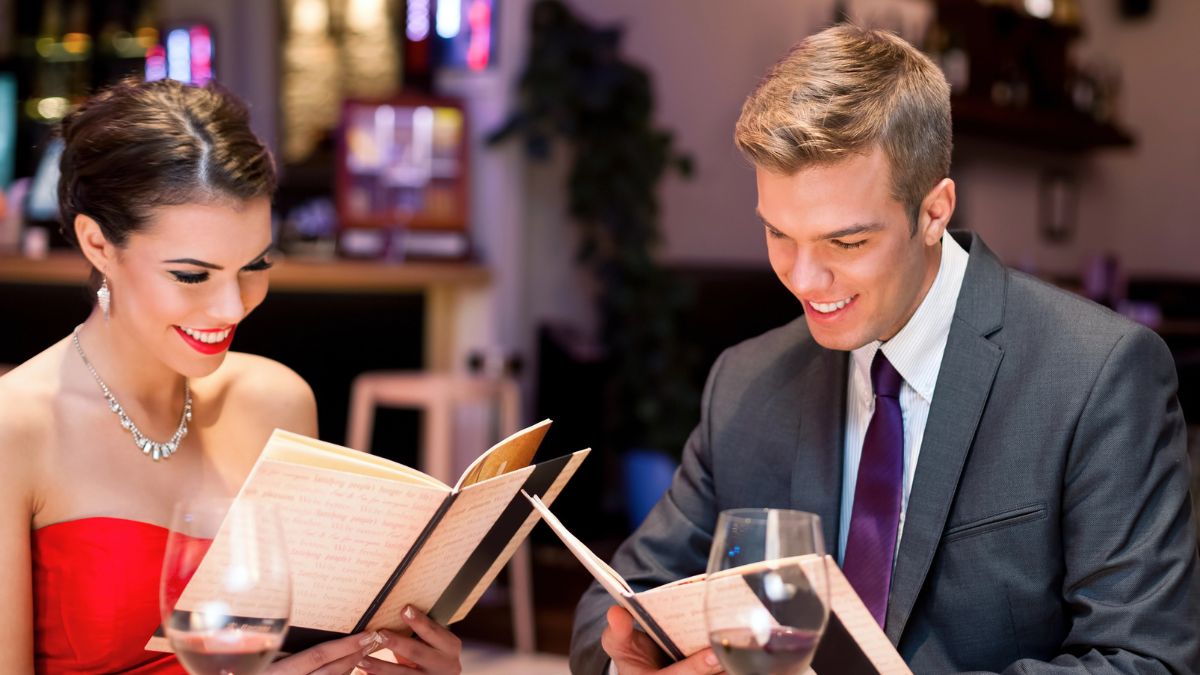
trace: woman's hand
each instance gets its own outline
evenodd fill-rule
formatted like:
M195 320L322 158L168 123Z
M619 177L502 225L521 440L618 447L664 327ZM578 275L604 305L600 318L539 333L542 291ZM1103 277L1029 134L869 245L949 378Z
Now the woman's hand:
M381 630L377 632L382 639L381 647L389 649L397 658L398 663L394 664L371 657L365 657L356 665L370 675L392 675L418 673L428 673L436 675L458 675L461 671L461 642L455 635L409 605L404 609L403 616L414 633L415 637L406 637L388 630Z
M323 643L275 662L266 670L264 675L345 675L351 672L364 656L377 648L380 642L376 632L368 632L353 635Z

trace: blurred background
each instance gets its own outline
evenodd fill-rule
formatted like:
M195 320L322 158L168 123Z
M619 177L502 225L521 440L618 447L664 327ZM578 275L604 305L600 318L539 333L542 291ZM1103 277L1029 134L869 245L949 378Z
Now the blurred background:
M201 82L214 78L250 103L255 129L274 151L282 176L273 217L280 254L268 300L239 330L238 349L274 357L304 375L317 393L322 438L345 444L355 377L403 372L496 383L517 391L520 424L554 418L543 458L587 446L596 450L554 508L569 527L606 558L658 496L696 419L704 375L721 349L799 316L799 305L772 276L756 218L753 172L730 142L741 103L767 67L800 38L842 19L892 30L924 49L941 65L953 89L955 152L952 171L961 200L952 225L977 231L1004 262L1104 304L1157 330L1176 356L1185 417L1200 425L1200 55L1191 41L1200 27L1200 3L1178 0L565 0L0 0L0 364L18 364L68 333L87 314L86 267L57 234L55 123L91 92L125 75ZM546 529L532 537L538 650L565 653L574 601L590 579ZM380 402L361 449L418 464L430 434L420 405ZM449 480L510 428L486 401L457 407L447 457L437 462ZM476 609L461 630L468 638L509 641L504 593Z

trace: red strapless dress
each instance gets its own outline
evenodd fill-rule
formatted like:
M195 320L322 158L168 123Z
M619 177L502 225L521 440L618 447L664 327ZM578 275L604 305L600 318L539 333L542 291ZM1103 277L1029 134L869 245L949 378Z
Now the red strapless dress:
M92 517L45 526L32 532L35 652L37 674L82 673L186 674L173 655L146 651L144 645L160 624L158 605L159 583L168 530L157 525L116 518Z

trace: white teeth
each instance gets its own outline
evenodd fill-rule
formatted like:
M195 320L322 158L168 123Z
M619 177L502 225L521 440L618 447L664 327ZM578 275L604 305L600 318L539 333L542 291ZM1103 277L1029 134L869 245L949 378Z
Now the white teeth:
M201 331L185 327L180 327L185 333L198 341L208 344L215 344L224 341L228 336L232 329L228 328L220 331Z
M855 299L852 297L831 303L819 303L810 301L809 304L812 308L821 313L830 313L843 308Z

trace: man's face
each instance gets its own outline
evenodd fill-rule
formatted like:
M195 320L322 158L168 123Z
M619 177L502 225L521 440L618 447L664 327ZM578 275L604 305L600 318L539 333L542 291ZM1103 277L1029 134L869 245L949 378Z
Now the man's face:
M929 218L924 205L915 236L903 205L891 195L890 165L879 147L834 164L811 167L788 177L757 168L758 214L765 226L769 260L780 281L802 302L807 323L816 342L829 349L852 350L876 340L889 340L904 326L920 304L936 276L940 258L940 239L948 218Z

